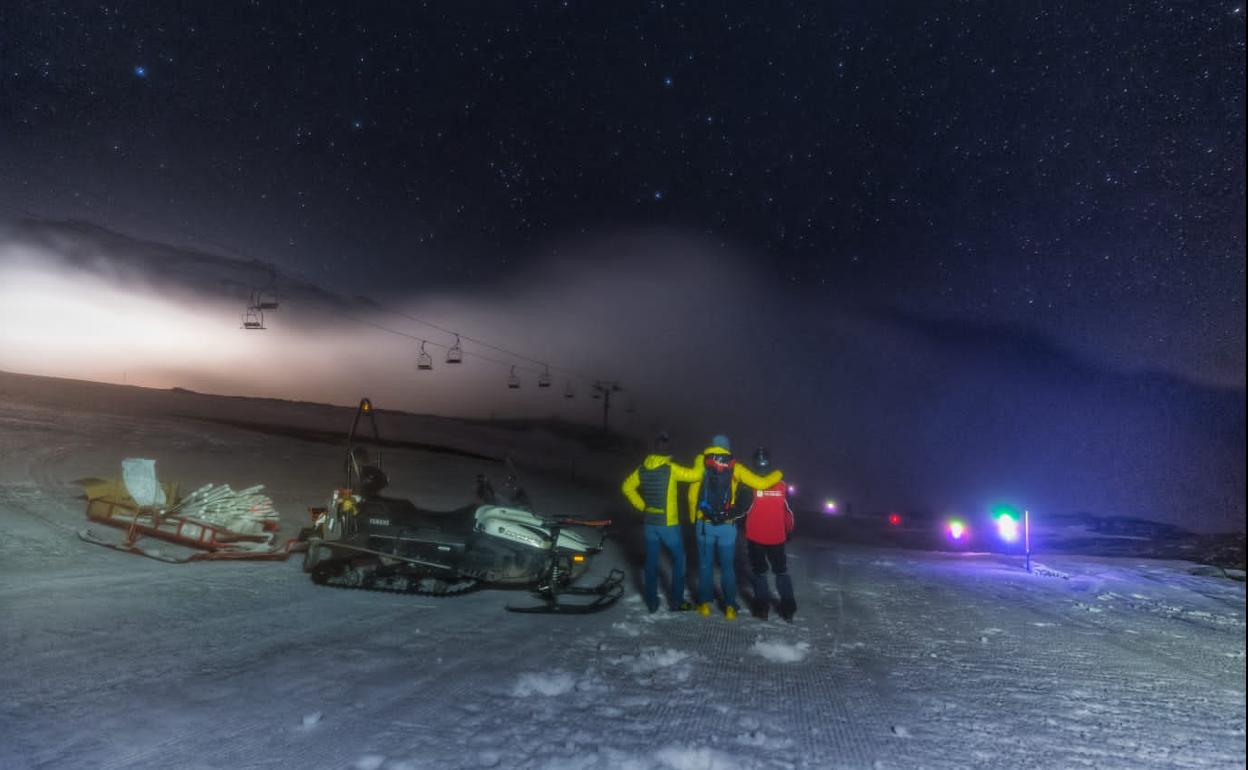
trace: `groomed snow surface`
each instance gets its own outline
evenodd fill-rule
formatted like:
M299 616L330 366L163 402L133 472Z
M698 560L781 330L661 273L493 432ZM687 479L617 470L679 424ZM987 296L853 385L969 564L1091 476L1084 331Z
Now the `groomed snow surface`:
M7 768L648 768L1232 768L1245 766L1245 597L1242 583L1192 573L1193 564L1045 555L1043 575L1028 575L1007 557L843 547L798 539L791 558L800 607L796 623L646 612L634 589L612 610L587 618L506 614L504 603L527 601L521 593L488 591L443 600L314 587L298 562L166 564L87 545L72 534L84 524L76 477L116 475L123 456L155 457L161 478L184 483L265 484L292 533L339 480L340 448L183 419L80 412L0 399L0 767ZM415 450L386 451L395 491L433 506L463 503L483 462ZM619 505L609 492L595 493L546 479L529 491L550 511L600 513ZM615 546L595 568L623 565L635 576L623 549Z

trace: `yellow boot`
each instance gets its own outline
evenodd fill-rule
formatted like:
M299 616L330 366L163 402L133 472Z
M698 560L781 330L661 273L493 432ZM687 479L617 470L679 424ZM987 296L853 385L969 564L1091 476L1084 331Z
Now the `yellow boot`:
M699 615L705 617L709 617L711 613L711 605L708 601L697 605L696 609Z
M725 616L726 620L731 621L736 619L737 615L737 611L735 607L730 605L725 608Z

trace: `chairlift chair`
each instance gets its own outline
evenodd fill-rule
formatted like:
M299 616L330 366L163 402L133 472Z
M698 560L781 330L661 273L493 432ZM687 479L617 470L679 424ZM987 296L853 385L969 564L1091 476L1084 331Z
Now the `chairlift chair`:
M538 387L543 388L549 388L552 384L552 378L550 374L549 367L547 366L539 377L538 380Z
M519 389L521 385L520 379L516 372L515 366L512 366L507 381L507 387L510 389Z
M463 360L463 351L460 343L460 339L457 334L453 345L447 349L446 360L446 364L460 364Z
M564 387L563 395L565 399L573 399L575 396L571 380L567 380Z
M422 340L420 351L417 361L417 370L433 370L432 356L425 349L426 342Z
M241 328L252 330L265 330L263 314L262 310L257 306L251 305L243 312Z

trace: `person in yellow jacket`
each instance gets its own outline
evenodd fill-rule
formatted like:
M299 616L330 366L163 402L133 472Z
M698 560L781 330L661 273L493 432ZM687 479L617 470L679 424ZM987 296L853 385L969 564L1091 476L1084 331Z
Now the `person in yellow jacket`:
M728 438L721 434L713 437L710 445L693 461L700 478L690 486L688 493L690 516L694 523L699 555L698 613L704 616L710 616L714 587L713 582L714 559L718 555L725 615L728 620L735 619L738 609L736 603L736 580L734 563L738 516L734 509L737 487L741 482L758 491L770 488L783 479L782 472L775 470L765 476L759 476L742 464L736 463L731 453Z
M622 484L622 492L633 506L644 514L644 525L646 549L644 576L644 598L650 613L659 608L657 571L660 547L668 551L672 564L671 583L669 593L669 608L673 611L689 610L693 607L684 597L686 559L679 517L677 484L694 482L701 478L701 471L696 468L689 468L673 463L669 451L669 438L664 432L655 439L654 452L646 457L642 465L631 473Z

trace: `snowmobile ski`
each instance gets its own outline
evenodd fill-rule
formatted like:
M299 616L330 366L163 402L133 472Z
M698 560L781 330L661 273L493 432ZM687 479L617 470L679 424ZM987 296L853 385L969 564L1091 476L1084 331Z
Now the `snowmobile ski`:
M621 598L624 592L623 584L624 572L614 568L603 581L595 586L565 586L556 592L538 590L538 594L545 600L543 604L519 607L509 605L505 608L510 612L537 614L562 614L566 615L591 614L610 608ZM564 603L559 600L563 595L584 596L594 596L593 601L578 603Z

